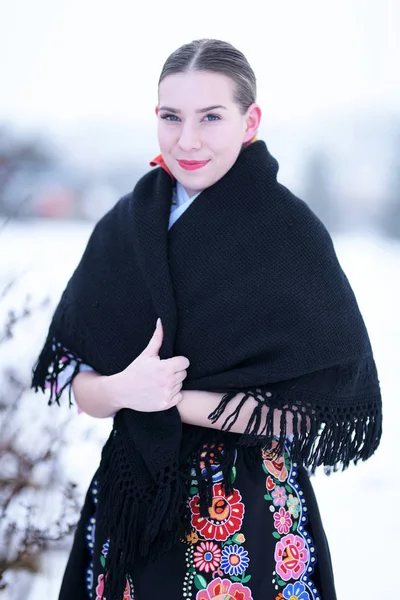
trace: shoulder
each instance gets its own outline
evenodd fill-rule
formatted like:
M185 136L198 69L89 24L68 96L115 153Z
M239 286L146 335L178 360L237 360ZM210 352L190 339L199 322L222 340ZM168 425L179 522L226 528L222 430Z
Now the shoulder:
M133 200L138 196L143 194L152 193L160 186L164 186L167 182L171 182L171 175L163 168L159 166L154 167L143 175L137 182L132 192L132 198Z
M327 266L337 264L337 258L332 237L324 224L305 201L294 194L286 187L278 183L279 190L273 213L276 217L271 220L271 226L277 229L273 232L273 237L280 248L280 252L292 256L295 263L299 260Z
M95 224L89 239L89 244L92 244L98 240L103 241L110 236L114 235L116 230L119 230L121 226L126 220L128 218L130 207L132 200L132 191L120 197L116 202Z
M117 225L120 222L125 222L125 219L128 218L132 209L134 200L137 194L154 184L158 176L159 167L149 171L139 178L132 190L128 192L118 199L115 203L98 221L95 226L95 230L101 229L105 227L108 227L114 223Z
M296 196L286 187L278 183L280 190L279 196L280 200L278 209L281 215L281 218L286 225L288 229L297 234L307 237L312 237L322 241L328 242L332 241L329 233L325 225L309 206L306 201Z
M160 167L156 167L151 169L138 179L132 190L128 192L118 199L114 205L98 220L94 227L93 234L97 234L100 232L109 232L115 229L119 229L127 224L132 216L132 212L134 208L135 203L139 197L143 198L152 193L160 185L164 185L166 181L170 180L170 176Z

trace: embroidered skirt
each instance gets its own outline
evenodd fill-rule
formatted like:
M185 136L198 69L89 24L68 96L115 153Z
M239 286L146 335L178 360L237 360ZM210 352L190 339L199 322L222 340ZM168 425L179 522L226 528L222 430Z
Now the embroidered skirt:
M207 518L200 516L196 482L193 478L189 499L193 529L188 538L176 544L170 552L152 563L136 562L127 578L123 600L336 600L330 555L315 497L307 473L295 463L290 461L287 447L284 455L274 460L269 450L262 450L258 464L250 464L246 459L246 449L238 447L232 474L234 489L230 496L223 492L218 464L213 465L213 503ZM63 580L59 600L101 600L103 589L103 570L108 550L108 542L96 528L97 483L95 477L88 491Z

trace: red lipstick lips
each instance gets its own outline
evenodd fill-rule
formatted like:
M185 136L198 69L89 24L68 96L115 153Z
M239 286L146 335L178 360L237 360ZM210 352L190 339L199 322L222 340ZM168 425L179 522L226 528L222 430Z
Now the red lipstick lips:
M188 170L196 170L201 168L205 166L209 162L208 160L204 161L183 160L177 160L178 163L183 169Z

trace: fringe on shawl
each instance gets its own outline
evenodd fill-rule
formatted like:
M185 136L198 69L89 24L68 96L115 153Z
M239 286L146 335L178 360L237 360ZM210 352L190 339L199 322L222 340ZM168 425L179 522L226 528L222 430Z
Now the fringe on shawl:
M185 470L179 469L177 464L172 464L159 473L156 480L149 481L146 485L129 477L121 478L125 470L135 466L128 464L122 436L118 430L114 429L103 449L98 475L99 479L99 506L98 517L99 527L110 541L105 566L105 577L104 598L122 598L127 576L131 566L137 557L153 560L161 554L166 552L180 539L185 539L191 530L187 504L190 484L189 464Z
M213 496L212 464L217 463L223 474L223 487L227 494L232 493L233 486L231 477L234 457L233 442L227 441L220 445L212 441L202 444L196 434L192 440L187 436L183 443L189 449L183 462L169 465L149 485L140 485L134 478L132 487L129 483L129 477L121 480L121 473L129 467L122 434L115 428L103 449L101 464L99 470L99 504L98 519L99 527L110 541L105 567L105 580L104 597L109 598L122 599L128 573L137 556L150 561L167 552L177 541L185 539L192 531L190 506L188 500L192 485L198 489L201 516L209 516L208 508L212 506ZM189 450L194 442L197 449L194 453Z
M214 424L225 415L221 429L212 434L225 440L223 452L209 440L206 446L197 445L197 456L185 465L172 463L153 480L142 486L136 479L132 488L125 488L133 465L119 469L121 457L126 457L122 437L115 428L103 449L99 473L100 488L99 493L99 524L111 540L106 562L104 598L122 598L129 567L137 556L153 560L170 549L177 540L183 539L192 531L188 501L190 487L194 481L198 488L201 515L206 517L213 498L212 463L217 461L223 472L223 485L227 494L232 492L231 474L234 455L233 443L251 448L250 454L256 457L260 447L269 449L271 459L283 453L288 434L293 434L290 449L293 458L313 471L320 465L324 465L327 472L347 467L351 461L365 460L373 454L379 444L382 428L381 400L373 362L367 362L365 369L338 368L334 392L329 395L318 394L318 386L311 392L295 386L286 388L283 393L276 392L274 386L248 388L233 410L229 413L231 402L243 389L231 390L223 396L218 406L209 418ZM43 391L50 390L49 404L60 403L61 395L79 371L83 361L50 334L33 370L32 387ZM243 434L232 436L230 432L249 398L255 399L256 403ZM358 376L358 394L337 397ZM59 376L74 363L74 368L64 383L59 386ZM72 404L70 387L69 403ZM186 445L193 446L193 439Z
M232 400L244 390L232 390L225 394L217 407L208 417L214 424L223 417L222 431L230 432L237 421L244 406L251 397L256 403L243 434L238 438L237 443L247 447L257 446L269 449L273 458L283 454L288 435L292 436L291 447L291 458L298 461L312 472L319 466L324 465L326 473L347 468L351 462L368 459L378 447L382 432L382 419L381 396L377 385L376 372L373 362L368 364L361 374L349 367L342 373L338 370L337 384L340 390L340 378L344 379L348 382L353 378L359 377L363 387L371 392L354 397L349 403L349 396L343 398L342 404L337 399L337 394L333 393L329 397L294 387L286 389L283 394L273 391L275 386L248 388L231 413L229 410Z
M43 392L49 391L49 395L48 406L56 403L60 406L60 399L65 389L69 388L69 406L73 406L71 383L80 370L83 360L77 355L73 353L62 345L50 332L37 362L33 367L31 387L37 392L40 388ZM74 367L66 378L63 378L63 382L61 385L59 379L61 374L65 374L66 369L72 366Z
M235 456L235 443L231 436L221 436L220 431L219 434L219 440L216 436L215 442L211 438L209 441L198 448L197 452L192 454L192 473L195 473L195 479L192 479L192 485L198 488L200 515L205 518L209 517L209 509L212 505L213 499L213 488L214 484L213 479L213 465L218 464L218 472L222 472L222 478L221 482L224 492L228 496L233 493L232 472Z

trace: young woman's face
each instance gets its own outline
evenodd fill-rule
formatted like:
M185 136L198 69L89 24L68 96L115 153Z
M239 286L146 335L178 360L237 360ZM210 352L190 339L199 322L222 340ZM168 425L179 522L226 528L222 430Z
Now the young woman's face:
M158 138L161 153L166 164L174 176L184 187L190 196L210 186L223 177L235 162L243 144L251 141L257 130L261 115L259 107L253 103L245 115L241 114L238 104L234 101L234 83L229 77L216 73L201 71L188 72L169 75L159 85L158 126Z

